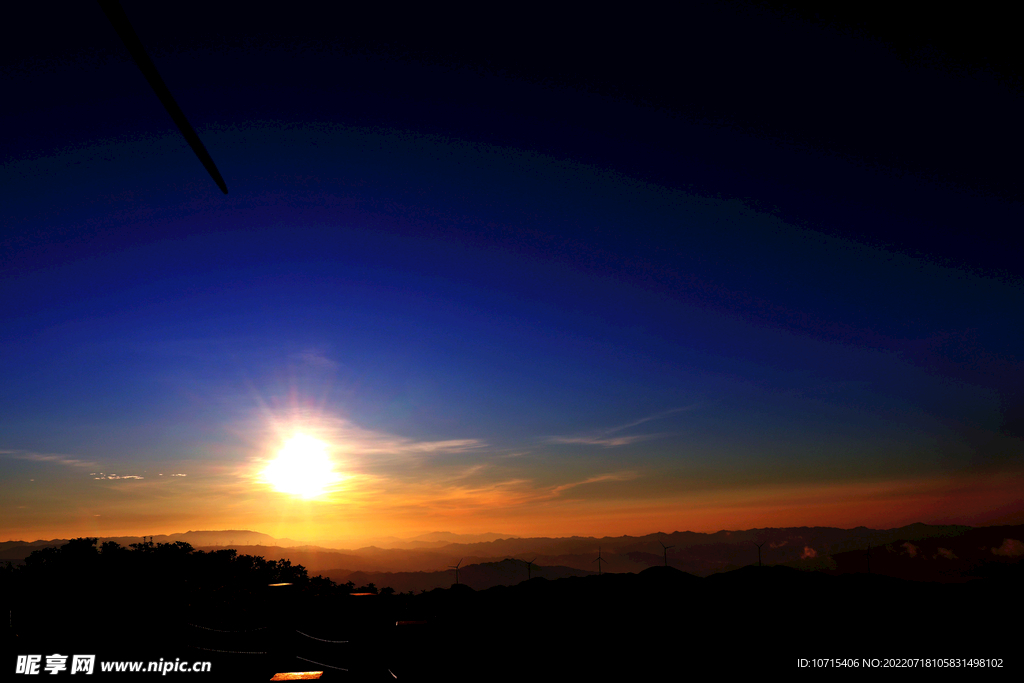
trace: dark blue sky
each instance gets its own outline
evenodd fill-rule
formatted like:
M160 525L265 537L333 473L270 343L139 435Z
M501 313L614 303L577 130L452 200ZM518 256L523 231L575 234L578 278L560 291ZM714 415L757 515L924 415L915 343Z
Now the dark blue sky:
M332 538L435 529L552 533L624 533L779 524L891 525L915 521L984 522L1018 518L1024 409L1019 245L1021 92L1006 61L984 66L979 52L930 52L865 32L736 4L695 6L672 23L641 15L597 24L553 15L539 26L520 17L456 32L443 17L386 21L370 15L185 7L178 13L126 2L125 12L231 188L222 196L178 132L97 7L75 5L56 18L18 9L25 32L5 53L3 192L0 448L10 535L163 531L234 524L298 538ZM319 435L349 482L297 514L258 477L259 466L295 431Z

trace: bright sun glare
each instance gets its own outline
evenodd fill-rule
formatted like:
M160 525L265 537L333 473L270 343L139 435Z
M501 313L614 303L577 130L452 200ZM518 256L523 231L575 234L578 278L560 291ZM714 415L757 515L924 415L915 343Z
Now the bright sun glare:
M275 459L271 461L263 471L263 477L277 491L307 498L313 498L323 494L329 485L339 480L340 476L334 472L333 463L328 454L327 445L317 439L301 434L294 436L285 443Z

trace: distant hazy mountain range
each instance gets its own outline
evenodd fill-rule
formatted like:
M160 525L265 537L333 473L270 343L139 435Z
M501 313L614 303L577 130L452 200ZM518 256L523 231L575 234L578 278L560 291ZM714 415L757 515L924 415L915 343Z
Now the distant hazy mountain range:
M528 574L552 579L596 573L599 548L603 559L601 570L606 573L638 572L663 563L700 577L758 563L758 544L761 563L834 573L867 572L932 581L958 581L999 571L1003 565L1020 563L1024 554L1024 526L976 527L915 524L894 529L807 527L721 531L715 533L677 532L636 537L513 538L497 534L461 535L440 531L408 539L380 539L377 545L348 549L308 545L251 531L192 531L152 538L157 543L185 541L197 549L209 551L231 546L240 554L260 555L268 559L287 559L306 568L311 575L324 575L339 583L351 581L358 586L372 582L379 588L389 586L400 592L428 590L453 584L456 576L450 566L462 561L458 580L478 590L525 581L528 575L526 560L534 561ZM22 562L34 549L64 544L60 539L34 542L11 541L0 543L0 561ZM141 542L143 537L99 538L100 543L110 540L125 545Z

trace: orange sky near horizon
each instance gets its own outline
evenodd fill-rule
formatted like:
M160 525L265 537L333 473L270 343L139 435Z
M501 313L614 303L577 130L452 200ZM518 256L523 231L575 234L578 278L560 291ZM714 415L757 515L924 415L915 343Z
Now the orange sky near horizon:
M247 529L307 543L325 543L348 539L366 541L388 537L408 538L432 531L463 533L495 532L515 536L639 536L659 532L688 531L704 532L771 527L813 526L891 528L917 522L978 526L1024 522L1024 475L1017 473L975 474L963 477L930 477L842 484L784 483L645 496L657 473L602 478L550 487L522 479L456 487L437 482L404 484L355 475L327 494L309 499L249 483L226 483L223 472L190 477L104 480L105 490L91 497L80 496L71 514L26 489L12 492L16 502L2 529L4 540L157 535L196 530ZM68 500L74 480L67 478L47 485L47 498Z

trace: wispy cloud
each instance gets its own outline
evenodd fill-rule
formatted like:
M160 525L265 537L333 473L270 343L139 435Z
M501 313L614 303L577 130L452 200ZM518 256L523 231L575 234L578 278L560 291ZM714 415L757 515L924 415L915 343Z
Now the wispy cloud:
M648 434L646 435L641 435L610 437L592 436L564 437L551 437L548 442L555 443L592 445L607 447L623 446L657 437L657 434Z
M522 451L514 451L501 454L495 457L509 459L522 457L530 454L534 452L530 450L524 450Z
M476 464L466 468L452 477L455 480L464 480L479 474L486 469L486 465L482 463Z
M302 365L317 370L333 371L340 368L341 364L329 358L322 352L315 350L306 350L302 352L291 356L292 359Z
M397 449L409 452L429 452L460 453L483 448L486 444L480 440L472 439L463 439L459 440L453 440L430 442L417 442L411 441L400 445Z
M554 436L546 439L550 443L578 444L599 446L607 448L629 445L641 441L655 438L665 435L661 433L653 433L634 435L621 435L617 433L651 421L660 419L673 414L694 409L697 405L693 405L664 411L617 426L584 434L571 436Z
M555 486L549 489L550 493L552 497L560 495L564 491L581 486L594 483L609 481L626 481L635 479L639 476L638 473L630 471L623 471L623 472L604 474L595 476L579 481Z
M647 417L642 418L608 430L608 434L620 431L651 421L663 418L676 413L692 410L698 406L692 405L666 410Z
M53 454L16 450L0 450L0 454L22 460L52 463L72 467L94 467L97 465L92 462L70 457L63 454Z
M540 485L533 479L520 477L471 483L463 481L480 472L479 468L470 468L470 470L444 480L431 480L403 487L400 506L434 511L443 510L461 511L507 509L559 500L569 500L564 494L570 490L601 482L626 481L638 478L638 474L634 472L621 472L598 475L578 481L551 485ZM375 506L379 506L380 498L376 491L373 496Z
M341 454L351 456L375 456L376 462L418 456L465 453L484 449L487 445L484 441L476 439L463 439L432 441L423 441L381 433L349 426L336 432L328 441Z

